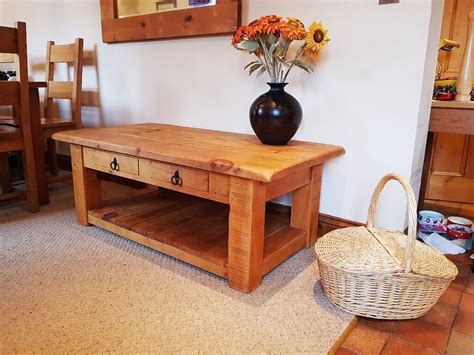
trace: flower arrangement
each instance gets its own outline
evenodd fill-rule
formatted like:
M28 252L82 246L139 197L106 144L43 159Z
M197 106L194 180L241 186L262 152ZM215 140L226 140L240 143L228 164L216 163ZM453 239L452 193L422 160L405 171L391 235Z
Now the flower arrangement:
M289 74L294 67L298 67L309 73L313 72L311 67L301 60L305 57L311 59L315 59L321 50L329 41L328 32L321 23L312 23L307 31L302 22L295 18L284 18L273 15L269 16L264 16L250 23L246 26L241 26L234 34L232 40L232 44L236 49L245 51L251 54L255 54L258 59L248 64L244 69L249 68L249 75L257 71L257 76L267 72L270 77L270 82L275 83L285 83ZM290 58L289 50L292 42L301 42L298 48Z

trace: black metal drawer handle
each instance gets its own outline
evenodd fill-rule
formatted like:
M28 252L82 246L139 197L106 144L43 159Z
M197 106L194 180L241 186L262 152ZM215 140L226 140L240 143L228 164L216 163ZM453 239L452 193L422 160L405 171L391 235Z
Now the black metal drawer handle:
M120 165L118 163L116 158L114 157L111 163L110 164L110 168L114 171L119 171L120 167Z
M174 174L171 178L171 183L176 186L178 185L182 185L182 180L179 174L179 172L177 169Z

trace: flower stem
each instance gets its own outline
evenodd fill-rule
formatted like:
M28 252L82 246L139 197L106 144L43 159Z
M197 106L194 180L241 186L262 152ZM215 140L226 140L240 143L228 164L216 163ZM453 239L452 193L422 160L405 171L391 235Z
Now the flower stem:
M287 70L285 75L283 79L283 81L287 81L286 80L292 68L294 67L295 63L302 54L306 45L307 44L303 44L299 49L295 56L294 60L293 60L291 65L290 66Z
M264 56L266 64L267 71L270 77L270 79L272 82L276 82L274 67L269 54L268 49L264 43L261 37L259 37L259 41L262 48L264 52Z

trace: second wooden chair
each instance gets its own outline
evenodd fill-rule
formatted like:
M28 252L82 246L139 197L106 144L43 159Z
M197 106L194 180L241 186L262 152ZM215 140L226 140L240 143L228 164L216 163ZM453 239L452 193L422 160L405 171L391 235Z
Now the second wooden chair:
M45 94L44 105L44 117L41 121L43 136L47 142L49 161L49 169L51 174L57 175L57 158L55 141L51 137L54 132L77 129L82 127L81 115L82 93L83 48L83 38L77 38L74 43L63 45L56 45L54 41L47 42L46 65L46 80L48 84ZM55 63L66 63L73 66L73 75L72 80L66 81L55 81ZM66 99L71 101L71 116L69 119L59 118L55 110L54 99Z

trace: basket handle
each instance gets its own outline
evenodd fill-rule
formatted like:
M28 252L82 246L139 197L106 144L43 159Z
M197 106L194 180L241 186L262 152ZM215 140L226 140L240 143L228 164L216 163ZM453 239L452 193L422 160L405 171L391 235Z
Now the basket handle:
M413 190L407 180L400 175L393 173L389 173L383 177L376 187L373 193L368 213L367 227L369 228L374 227L374 223L377 205L380 194L388 181L395 180L402 186L405 191L408 202L408 212L409 216L408 231L408 236L405 247L405 252L403 269L406 274L411 272L412 261L415 245L416 238L417 216L416 218L417 206Z

